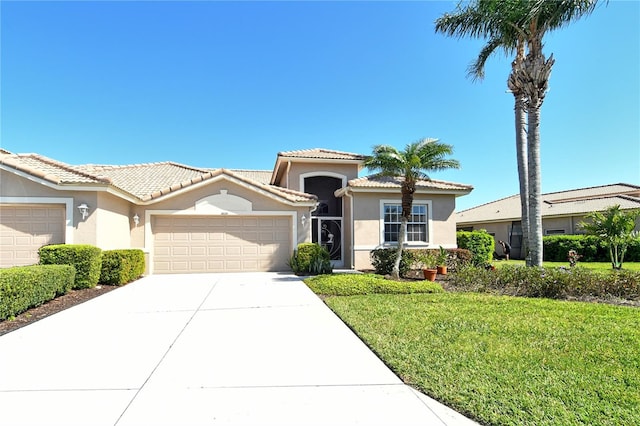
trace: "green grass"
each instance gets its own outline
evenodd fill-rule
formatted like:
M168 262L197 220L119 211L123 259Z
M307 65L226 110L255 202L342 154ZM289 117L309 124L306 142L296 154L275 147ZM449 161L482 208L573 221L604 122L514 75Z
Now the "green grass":
M599 304L508 297L469 293L434 293L430 294L376 294L327 298L326 303L407 383L483 424L500 425L640 425L640 309ZM343 278L333 278L335 286Z
M395 294L424 293L444 292L440 284L429 281L396 281L384 279L382 276L373 274L334 274L332 275L321 275L305 279L305 283L317 294L336 296L361 295L378 293Z
M577 265L584 268L592 270L603 271L603 272L612 271L611 262L578 262ZM499 260L491 263L497 267L505 265L525 265L525 260L511 260L507 261ZM624 262L622 268L625 270L636 271L640 271L640 262ZM569 262L543 262L543 266L548 267L569 267Z

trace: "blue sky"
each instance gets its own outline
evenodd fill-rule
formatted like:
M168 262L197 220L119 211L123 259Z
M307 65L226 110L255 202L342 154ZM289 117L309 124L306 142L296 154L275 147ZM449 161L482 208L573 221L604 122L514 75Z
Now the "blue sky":
M70 164L125 164L172 161L199 167L272 169L278 151L319 147L368 154L376 143L400 147L426 136L453 145L462 169L432 173L430 177L474 185L474 192L458 199L458 211L519 192L514 144L513 97L505 91L511 59L500 55L489 61L483 82L466 79L466 68L478 53L483 41L453 39L434 33L434 19L455 8L455 2L422 1L406 2L15 2L1 1L1 147L15 153L35 152ZM556 58L541 118L542 191L547 192L619 182L640 184L640 1L610 1L590 16L546 37L545 52Z

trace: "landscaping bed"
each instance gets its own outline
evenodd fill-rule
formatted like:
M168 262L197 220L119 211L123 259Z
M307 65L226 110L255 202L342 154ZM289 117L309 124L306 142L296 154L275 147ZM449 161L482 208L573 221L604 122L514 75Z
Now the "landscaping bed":
M88 288L72 290L65 294L36 307L30 309L18 315L13 319L8 319L0 322L0 336L30 324L49 316L94 298L118 288L119 287L108 285L99 285L93 288Z

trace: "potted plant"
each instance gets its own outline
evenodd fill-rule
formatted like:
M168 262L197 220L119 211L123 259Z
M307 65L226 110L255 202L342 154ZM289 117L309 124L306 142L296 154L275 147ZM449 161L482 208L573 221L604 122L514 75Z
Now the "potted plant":
M427 250L419 251L416 256L416 260L420 269L422 269L424 276L425 280L435 281L437 273L436 260L435 256Z
M446 263L448 256L447 250L440 246L440 248L439 252L437 256L437 273L439 274L446 275L447 273L447 265Z

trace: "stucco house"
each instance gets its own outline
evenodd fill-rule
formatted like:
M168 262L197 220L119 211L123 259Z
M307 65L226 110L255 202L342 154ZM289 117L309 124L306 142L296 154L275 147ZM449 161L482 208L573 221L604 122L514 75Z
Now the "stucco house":
M147 273L176 273L236 271L286 271L288 260L300 242L317 242L327 247L336 268L370 269L369 253L372 249L395 243L399 226L400 188L398 180L373 176L359 177L365 155L322 149L278 152L273 170L201 169L171 162L127 165L71 165L36 154L15 154L2 149L0 153L0 267L38 263L37 249L44 244L74 243L91 244L103 249L142 248L147 255ZM456 248L455 199L473 190L469 185L433 180L419 182L408 236L409 246Z
M577 224L584 220L585 215L595 211L602 211L611 206L619 204L622 210L640 209L640 186L624 183L613 184L542 194L542 219L543 235L566 234L575 234L582 233ZM500 240L509 242L512 247L511 258L522 258L522 237L520 195L511 196L458 212L456 216L458 230L466 230L470 231L483 229L495 237L496 243Z

